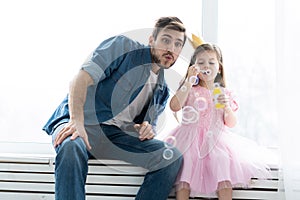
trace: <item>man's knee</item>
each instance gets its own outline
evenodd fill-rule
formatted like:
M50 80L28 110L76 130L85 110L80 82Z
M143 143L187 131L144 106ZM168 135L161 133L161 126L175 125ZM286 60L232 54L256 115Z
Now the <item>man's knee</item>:
M57 154L56 158L59 159L66 159L70 161L70 162L75 161L79 161L83 159L84 160L88 160L88 155L86 147L82 139L81 138L77 138L74 140L70 140L68 137L62 144L57 147Z

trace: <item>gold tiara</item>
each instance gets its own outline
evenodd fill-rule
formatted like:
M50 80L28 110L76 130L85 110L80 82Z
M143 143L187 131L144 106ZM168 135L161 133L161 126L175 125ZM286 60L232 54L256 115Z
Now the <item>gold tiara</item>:
M196 36L196 35L192 33L191 35L191 39L190 36L188 39L195 50L199 45L200 45L204 43L204 41L200 36Z

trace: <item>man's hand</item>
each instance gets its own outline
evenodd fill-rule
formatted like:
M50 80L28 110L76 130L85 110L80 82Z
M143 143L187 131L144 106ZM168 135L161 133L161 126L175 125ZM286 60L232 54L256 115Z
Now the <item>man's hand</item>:
M137 131L139 134L139 138L142 142L143 141L147 139L153 139L155 136L155 134L152 128L152 125L147 121L145 121L141 124L135 124L134 127Z
M78 137L81 137L84 141L88 150L91 150L91 147L89 143L87 134L83 125L78 125L71 121L70 122L66 124L64 128L57 134L55 139L54 142L54 147L56 147L62 143L67 137L71 136L70 140L74 140Z

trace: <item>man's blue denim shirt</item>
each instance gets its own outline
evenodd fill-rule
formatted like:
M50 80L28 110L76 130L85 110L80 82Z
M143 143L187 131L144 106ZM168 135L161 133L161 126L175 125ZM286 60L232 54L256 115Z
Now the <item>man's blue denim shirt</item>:
M112 118L128 106L141 90L150 75L150 71L152 68L152 60L149 46L146 46L130 39L125 36L120 35L107 39L101 43L82 66L81 69L89 73L94 80L94 84L88 87L84 109L85 125L92 125L99 124ZM134 123L141 123L147 120L155 129L158 116L162 113L166 105L169 94L169 90L165 81L163 68L161 69L158 78L158 82L149 105L145 107L140 115L134 119ZM68 94L55 111L43 128L50 136L56 127L61 124L69 121Z

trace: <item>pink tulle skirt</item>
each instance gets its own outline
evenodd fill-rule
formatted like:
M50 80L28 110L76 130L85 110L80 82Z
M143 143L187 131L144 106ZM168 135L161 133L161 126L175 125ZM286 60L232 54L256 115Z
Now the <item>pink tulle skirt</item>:
M223 188L234 187L249 187L252 177L264 179L270 177L270 174L268 166L265 162L265 158L269 156L274 156L271 152L252 141L246 138L230 132L224 128L220 134L207 136L207 131L196 126L194 127L181 125L172 131L170 136L176 139L176 146L183 154L183 165L176 181L176 189L177 191L183 188L189 189L191 197L203 194L212 194Z

